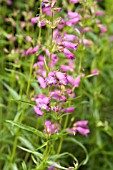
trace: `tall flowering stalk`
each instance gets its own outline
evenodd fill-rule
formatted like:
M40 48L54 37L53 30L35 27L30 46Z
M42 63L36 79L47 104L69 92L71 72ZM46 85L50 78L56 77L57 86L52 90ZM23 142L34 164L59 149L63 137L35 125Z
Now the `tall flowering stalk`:
M42 41L41 43L42 49L45 53L45 55L41 54L38 57L38 61L34 65L36 72L36 77L38 81L39 85L41 89L47 89L48 93L44 94L39 94L35 96L33 100L36 102L36 106L34 107L34 111L38 117L43 116L45 117L44 128L44 133L47 137L47 143L46 148L43 159L41 164L37 164L36 170L43 168L44 165L49 157L50 152L49 148L51 135L55 133L58 134L60 133L61 129L63 129L65 136L68 132L68 135L71 134L75 135L76 132L78 132L86 136L87 136L90 131L87 125L88 121L84 121L79 125L77 123L73 125L72 129L68 128L69 126L69 115L73 113L75 109L70 101L75 98L74 89L79 87L80 79L81 75L75 78L70 75L75 71L75 58L76 58L75 54L79 45L79 38L73 34L69 34L63 31L63 28L73 26L73 27L81 20L81 16L75 12L69 11L67 16L68 20L67 21L60 17L56 17L56 12L60 12L62 8L56 7L58 1L54 0L51 1L47 0L41 1L40 14L38 17L30 19L32 23L38 22L39 30L44 26L48 27L50 34L51 32L49 48L42 46ZM63 136L59 142L59 146L57 152L60 153L62 147L63 141ZM61 64L59 68L57 65L58 62L62 62L66 63L66 65ZM64 59L62 58L63 54L65 57ZM64 121L64 125L62 126L63 121ZM51 120L46 120L48 118ZM85 125L81 125L85 123ZM40 30L39 33L40 35Z
M74 89L78 88L81 80L86 75L82 71L82 56L80 56L80 63L78 69L78 73L75 78L71 75L75 72L75 60L77 56L77 51L81 50L85 46L86 48L92 46L92 41L85 38L85 33L92 29L90 27L85 25L85 19L90 17L85 11L87 4L89 9L93 14L92 4L89 6L87 3L87 1L80 1L83 7L81 11L85 13L81 14L81 15L68 9L67 19L62 18L60 17L56 17L56 12L60 12L62 9L56 6L58 1L54 0L51 1L47 0L43 0L41 3L42 7L39 8L42 10L38 18L35 19L38 21L38 25L41 29L44 26L48 27L48 30L51 35L49 43L49 47L41 45L42 49L45 53L45 55L41 54L38 57L38 61L33 65L36 70L36 75L39 85L41 89L47 89L47 92L44 94L39 94L34 97L34 101L36 102L36 107L35 105L34 110L38 117L44 116L45 120L44 125L43 123L44 129L44 133L47 138L47 144L42 163L37 165L36 170L41 169L49 158L50 151L49 148L50 143L49 141L53 134L59 134L63 128L64 136L68 134L74 135L78 132L83 135L87 137L90 132L88 125L88 120L77 121L69 128L69 117L75 112L75 108L73 106L73 100L75 97ZM64 29L68 30L69 27L71 27L78 32L79 36L75 36L74 34L70 34ZM59 153L61 152L63 141L63 137L61 137L58 148L56 152ZM91 75L98 75L99 71L95 68L91 73ZM102 25L99 22L98 27L104 33L106 32ZM96 12L94 16L102 15L103 13ZM68 1L71 3L78 3L79 1ZM59 68L58 63L61 63ZM64 64L66 65L62 64L62 60ZM82 25L82 27L79 26Z
M87 137L90 132L88 125L88 120L77 120L76 116L75 106L76 96L75 92L77 88L79 88L81 81L88 77L97 75L101 72L96 68L93 68L88 76L83 72L82 65L83 59L82 55L86 49L91 47L93 43L90 39L87 39L87 32L92 31L91 22L88 26L86 20L91 20L91 18L100 16L105 13L102 11L96 11L96 13L92 3L89 5L86 1L78 0L70 0L68 4L72 3L72 11L69 7L65 18L61 17L62 8L57 7L57 0L40 0L40 6L39 8L40 14L30 19L30 23L31 23L33 27L36 23L38 27L38 39L35 44L33 40L28 34L26 37L26 43L33 44L29 48L23 51L23 55L27 57L31 55L33 58L31 63L27 89L26 93L27 99L29 93L33 69L35 77L40 88L40 93L32 97L32 101L36 104L33 109L37 116L38 121L43 117L43 126L42 124L44 138L42 148L47 147L43 150L43 154L38 161L35 161L36 165L36 170L50 169L54 169L56 167L62 169L62 166L59 161L56 162L51 155L61 155L63 148L63 144L69 135L70 141L73 136L73 140L77 133L81 134ZM97 28L100 32L99 33L103 36L107 31L106 27L98 20L96 18L94 21ZM19 131L19 128L17 131L17 135L15 139L11 157L9 167L10 168L14 158L15 154ZM73 167L63 168L69 170L78 168L78 162L74 155L65 153L73 158L74 162ZM76 3L81 3L80 14L74 9L74 4L78 4ZM23 121L24 113L27 107L25 104L22 115L20 117L20 123ZM44 29L48 30L47 31L47 37L43 40L42 34ZM36 57L38 55L37 61L35 62L34 53ZM11 39L14 37L10 36L7 38ZM49 148L52 143L52 150Z

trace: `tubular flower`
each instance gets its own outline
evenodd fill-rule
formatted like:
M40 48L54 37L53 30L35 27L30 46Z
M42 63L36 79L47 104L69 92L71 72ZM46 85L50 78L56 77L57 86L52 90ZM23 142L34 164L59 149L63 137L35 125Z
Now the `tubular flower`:
M87 137L90 132L90 131L87 124L88 124L88 120L83 120L85 121L78 121L74 124L72 128L69 128L65 130L74 135L77 133L75 132L78 132L83 135Z
M70 3L75 3L75 4L79 2L79 0L69 0Z
M40 84L40 88L46 88L46 83L43 77L39 76L37 76L38 82Z
M39 95L38 98L35 99L35 103L36 101L37 106L34 107L34 109L35 113L39 116L42 116L43 114L43 110L45 110L49 111L50 109L50 99L44 95Z
M71 42L65 41L63 41L62 44L65 48L69 48L75 50L78 48L78 44L77 43L75 44Z
M50 135L54 133L58 133L59 129L59 124L53 124L48 120L46 120L44 124L45 128L44 130L44 134L49 134Z
M73 59L71 60L75 59L75 58L74 54L69 51L68 49L64 48L63 51L64 55L69 59Z

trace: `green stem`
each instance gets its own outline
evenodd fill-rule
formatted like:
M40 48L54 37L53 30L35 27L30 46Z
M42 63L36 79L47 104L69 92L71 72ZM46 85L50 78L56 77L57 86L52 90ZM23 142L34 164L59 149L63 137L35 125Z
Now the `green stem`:
M16 135L14 141L12 152L11 156L9 161L8 170L10 169L12 163L15 156L16 149L18 140L18 137L20 132L20 128L17 128L16 133ZM28 95L30 87L31 80L33 67L34 60L35 56L33 56L33 57L30 68L29 78L26 92L26 99L28 99ZM27 107L26 103L23 107L23 110L19 120L19 124L20 123L22 122L24 118L24 114Z
M48 157L49 153L49 142L48 140L46 147L43 158L42 163L36 166L36 170L42 170L42 168L45 168L43 166L45 163Z

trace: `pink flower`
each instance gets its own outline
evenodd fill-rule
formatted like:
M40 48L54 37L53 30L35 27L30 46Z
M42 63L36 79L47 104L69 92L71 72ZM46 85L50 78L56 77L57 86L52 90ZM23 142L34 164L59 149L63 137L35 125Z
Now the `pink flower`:
M77 131L83 135L87 137L88 135L89 132L90 134L90 130L89 129L85 129L81 127L77 127Z
M75 44L71 42L65 41L63 41L62 44L65 48L69 48L75 50L78 48L78 44L77 43Z
M87 32L92 29L89 27L85 27L84 29L83 27L83 32Z
M40 88L46 88L46 83L43 77L39 76L37 76L38 82L40 84Z
M38 25L39 27L40 28L46 25L47 24L43 21L39 21Z
M38 45L34 47L32 51L33 55L34 54L38 51L40 46Z
M97 11L95 14L95 16L100 16L104 14L105 12L101 10L102 11Z
M46 84L52 86L54 83L54 85L58 83L57 82L55 78L55 73L51 72L47 75L49 76L45 79Z
M61 95L61 91L59 90L55 90L49 93L49 94L51 98L57 101L62 101L66 102L67 99L66 98L64 95Z
M30 47L25 53L26 56L30 55L32 52L32 47Z
M80 76L77 76L75 80L74 81L73 86L78 88L79 86L80 80Z
M60 8L54 8L54 11L60 12L62 9Z
M65 73L59 72L57 72L55 73L58 80L60 84L67 85L68 83L67 77Z
M71 68L69 66L65 65L61 65L60 70L61 68L61 70L66 72L71 70Z
M80 18L74 18L68 21L66 21L66 25L71 27L72 25L76 25L80 20Z
M86 136L89 135L87 134L91 132L90 131L87 125L88 124L88 120L83 120L85 121L78 121L74 124L73 129L73 130L77 131L82 134Z
M79 2L79 0L69 0L70 3L75 3L75 4Z
M12 0L7 0L7 3L8 5L12 5L13 1L12 3Z
M49 107L50 103L50 99L47 97L43 97L45 98L36 98L35 103L36 101L37 107L38 108L40 109L38 110L42 110L43 109L49 111L50 109L50 105Z
M71 113L74 112L75 108L73 107L69 107L71 108L67 108L63 109L66 111L63 112L67 113Z
M38 109L40 108L36 106L34 107L34 111L38 116L42 116L43 115L43 111L40 109Z
M72 128L67 128L69 129L65 130L74 135L75 135L76 132L78 132L87 137L90 132L90 131L87 125L88 124L88 120L83 120L85 121L78 121L74 124Z
M73 53L71 53L68 49L64 48L63 50L64 54L68 59L73 59L71 60L75 59L75 57Z
M67 78L69 83L73 86L74 84L74 78L72 76L68 75Z
M83 42L85 46L91 46L92 45L92 41L91 40L83 39Z
M39 17L34 17L32 18L31 18L30 22L31 20L31 23L35 24L39 21Z
M107 31L107 30L106 26L102 25L103 24L98 24L98 26L100 29L102 33L106 33Z
M78 121L74 124L77 126L83 126L81 127L86 126L87 126L88 122L88 120L83 120L85 121Z
M99 70L95 69L90 73L94 75L99 75Z
M27 42L31 42L32 40L33 39L29 36L26 36L26 40Z
M70 34L66 34L65 32L63 40L64 39L66 41L71 41L78 40L78 37L74 36L76 35Z
M43 8L42 11L44 13L46 13L46 15L51 16L52 15L51 8L49 7L45 7L47 8Z
M50 135L54 133L58 133L60 125L59 127L59 124L53 124L48 120L46 120L44 124L45 125L44 134L49 134Z
M68 9L68 13L67 18L80 18L80 16L77 12L73 12L69 10Z

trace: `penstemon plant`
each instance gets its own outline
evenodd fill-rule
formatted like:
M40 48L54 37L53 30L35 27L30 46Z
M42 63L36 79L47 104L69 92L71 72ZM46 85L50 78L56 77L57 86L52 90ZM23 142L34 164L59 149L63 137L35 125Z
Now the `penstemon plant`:
M22 85L22 79L24 76L15 71L17 73L16 78L19 82L20 87L19 92L16 102L19 102L17 110L18 114L13 121L7 120L15 128L13 134L15 134L13 146L8 160L7 169L10 169L15 166L14 161L16 155L17 147L27 153L21 167L25 170L27 169L25 162L29 162L31 158L33 162L32 170L55 170L59 169L70 170L76 170L83 165L86 165L89 159L87 150L83 144L78 140L76 138L77 134L87 139L90 132L87 116L78 116L77 111L77 107L80 107L83 112L82 106L77 104L77 100L81 98L84 86L88 84L88 80L92 77L96 78L100 73L96 66L96 62L93 63L90 71L85 71L85 65L87 69L87 54L90 54L96 50L97 46L94 46L95 34L99 36L104 36L107 31L106 26L102 24L100 17L106 13L102 10L98 10L98 6L96 1L88 0L71 0L67 1L49 0L41 0L38 3L38 9L39 13L35 16L31 17L31 14L23 13L27 23L21 22L21 29L24 29L26 24L26 29L30 34L30 29L37 31L38 29L38 35L36 34L33 39L29 34L24 40L26 45L25 49L18 51L22 57L21 60L25 61L24 58L30 58L29 73L27 75L25 89ZM38 140L38 148L34 147L27 141L20 136L21 132L21 129L31 132L36 135L37 139L31 136L33 144ZM27 111L28 105L30 105L31 112L36 121L36 127L28 126L24 124L25 118L25 114ZM77 159L76 152L74 154L68 147L74 150L75 145L79 146L85 154L85 158L80 161ZM14 43L15 39L12 35L4 35ZM99 114L95 110L94 118L96 122L99 118ZM26 148L18 145L18 140L19 140L26 144ZM13 20L6 18L4 22L12 22L12 28L15 25ZM14 62L15 66L19 62L17 58ZM5 83L5 87L12 92L10 88ZM98 106L95 95L95 101L94 105ZM24 65L24 62L22 62L23 67L19 69L22 71ZM12 1L7 1L8 4L12 4ZM21 37L19 42L18 49L21 42ZM15 161L19 162L19 158ZM23 91L26 91L23 96ZM12 71L12 78L14 75ZM86 96L88 96L86 91ZM10 108L10 101L9 106Z

